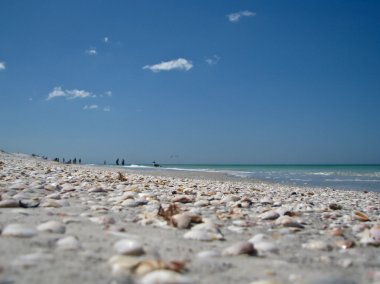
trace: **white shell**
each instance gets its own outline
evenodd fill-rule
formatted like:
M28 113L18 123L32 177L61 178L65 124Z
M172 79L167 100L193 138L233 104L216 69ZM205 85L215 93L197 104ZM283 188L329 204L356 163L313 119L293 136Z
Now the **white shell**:
M81 248L81 245L79 241L76 237L72 236L68 236L58 240L57 243L56 242L58 248L64 250L77 250Z
M66 228L65 227L62 223L58 221L53 220L40 224L41 225L37 226L37 230L51 233L57 233L61 234L65 233Z
M147 274L142 278L140 283L143 284L189 284L194 282L191 279L187 277L172 271L166 270L157 270Z
M122 255L131 255L136 256L144 254L144 250L142 245L140 242L132 240L124 239L118 241L114 244L114 248L116 252Z
M37 233L37 231L35 229L23 224L9 224L3 229L2 234L4 236L19 237L23 238L27 238L35 236Z

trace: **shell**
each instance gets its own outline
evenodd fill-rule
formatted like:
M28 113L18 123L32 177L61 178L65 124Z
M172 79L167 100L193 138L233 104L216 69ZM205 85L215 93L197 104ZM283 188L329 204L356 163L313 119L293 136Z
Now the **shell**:
M166 270L157 270L152 272L151 272L146 275L142 278L140 283L143 284L169 284L173 283L180 284L189 284L194 282L191 279L187 277L172 271Z
M23 224L8 224L2 231L2 235L5 236L15 237L26 238L32 237L36 235L37 233L37 231L33 228Z
M227 256L235 256L243 254L254 255L258 254L257 253L252 243L248 242L240 242L232 245L223 250L222 255Z
M305 244L303 244L303 247L308 249L315 250L328 251L332 250L331 244L330 246L327 242L326 242L319 240L310 240Z
M284 226L285 227L291 227L300 228L304 228L304 226L302 225L297 221L293 218L289 216L285 215L278 218L275 222L275 224Z
M280 214L278 212L274 211L269 211L262 213L259 217L260 219L265 220L274 220L280 217Z
M186 213L180 213L182 214L177 214L171 217L171 221L174 226L180 229L186 229L190 227L191 222L192 218L190 214Z
M14 208L19 207L19 204L17 200L13 199L7 199L5 200L1 200L0 203L0 208Z
M37 226L37 230L40 231L52 233L56 233L61 234L65 233L66 228L65 227L62 223L58 221L53 220L40 224L41 225Z
M370 220L368 216L363 213L358 211L354 211L353 214L353 216L352 216L354 220L358 220L362 222L366 222Z
M73 236L68 236L58 240L56 243L57 247L62 250L77 250L81 248L81 244L77 238Z
M119 254L126 255L137 256L141 255L145 253L142 245L140 242L126 239L123 239L118 241L114 244L114 248Z

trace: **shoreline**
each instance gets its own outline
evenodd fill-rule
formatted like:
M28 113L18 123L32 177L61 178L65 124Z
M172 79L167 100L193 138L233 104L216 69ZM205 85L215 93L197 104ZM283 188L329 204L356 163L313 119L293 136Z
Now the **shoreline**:
M293 186L244 180L215 173L183 172L161 171L147 172L99 166L77 165L66 165L22 155L0 153L0 248L0 283L154 283L168 278L173 283L302 283L310 284L335 283L380 283L380 193ZM15 224L21 224L16 230L11 227Z

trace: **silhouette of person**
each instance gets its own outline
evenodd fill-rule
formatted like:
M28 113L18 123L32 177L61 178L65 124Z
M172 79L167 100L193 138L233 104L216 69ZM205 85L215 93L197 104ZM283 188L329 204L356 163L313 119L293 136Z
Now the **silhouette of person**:
M62 161L62 163L65 163L65 158L63 158Z
M106 165L106 160L104 160L104 165Z
M124 159L123 158L121 165L122 164L124 167L125 163Z
M76 164L77 161L75 157L73 160L73 164Z
M116 165L119 165L119 157L116 161Z
M81 164L81 159L79 157L79 164Z

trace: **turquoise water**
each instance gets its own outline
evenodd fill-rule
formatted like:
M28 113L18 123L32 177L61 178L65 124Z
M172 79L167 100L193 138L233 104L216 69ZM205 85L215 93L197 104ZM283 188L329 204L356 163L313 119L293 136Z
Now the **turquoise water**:
M303 186L311 186L326 187L334 189L346 189L364 191L373 191L380 192L380 165L241 165L185 164L164 164L161 169L177 171L189 171L216 172L225 174L231 176L255 180L260 180L284 184ZM158 170L150 165L129 165L125 168L143 170Z

